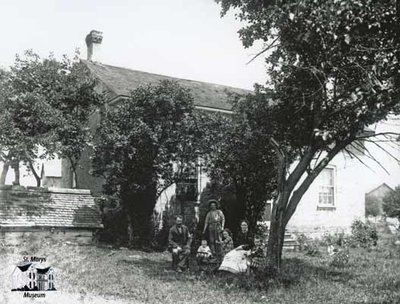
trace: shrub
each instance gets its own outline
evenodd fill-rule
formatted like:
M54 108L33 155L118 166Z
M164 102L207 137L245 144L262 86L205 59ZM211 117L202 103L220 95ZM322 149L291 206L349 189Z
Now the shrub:
M349 249L346 247L345 249L341 250L334 255L330 265L336 267L344 267L348 265L349 263Z
M376 227L369 222L365 223L359 220L357 220L352 223L351 228L352 233L351 236L351 245L355 247L361 247L365 248L369 247L373 245L376 246L377 244L378 236L377 232Z
M320 246L319 242L315 240L310 240L305 246L305 254L309 256L319 256L321 255Z
M394 217L399 219L400 221L400 186L397 186L394 191L387 193L383 199L383 210L388 217Z
M116 199L108 196L102 196L96 199L96 203L98 204L102 217L102 221L104 228L97 233L97 237L99 241L118 246L124 245L127 241L126 236L126 215L123 211Z
M346 245L349 241L344 232L336 232L332 234L329 234L327 233L323 235L322 240L322 244L326 246L335 245L333 246L338 246L342 247Z
M303 233L299 233L301 234L296 234L296 238L298 245L299 252L300 251L302 251L306 250L307 246L308 243L312 241L308 236Z

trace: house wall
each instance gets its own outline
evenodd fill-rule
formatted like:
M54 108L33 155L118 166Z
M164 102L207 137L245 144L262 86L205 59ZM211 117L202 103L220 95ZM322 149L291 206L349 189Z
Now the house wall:
M0 228L0 243L1 243L7 246L20 246L28 243L30 247L36 245L40 247L47 243L60 243L69 242L73 244L86 245L93 244L93 240L94 230L65 228L52 229L49 227L35 228L29 227L31 228L16 228L8 229Z
M82 151L81 156L76 168L77 178L77 185L74 185L73 178L72 169L70 163L67 159L63 159L61 164L62 168L62 172L61 183L63 187L67 188L71 188L75 187L81 189L90 189L93 195L97 196L101 195L102 191L102 186L104 183L104 179L100 177L96 177L92 175L91 156L93 152L91 148L87 147ZM100 124L101 117L100 116L100 111L96 109L91 115L89 119L89 128L93 131L93 135Z
M365 220L365 194L384 183L394 188L395 186L400 184L400 163L395 158L400 159L400 150L399 141L397 141L397 135L393 135L386 137L378 137L371 142L365 142L365 155L357 155L364 163L343 153L336 156L331 162L329 166L335 170L335 208L322 210L318 206L318 187L319 179L317 178L306 193L300 203L287 228L293 231L304 232L318 236L325 232L344 231L348 232L352 222L356 219ZM400 133L400 121L398 117L392 116L386 121L381 122L371 127L376 133L389 132L395 132Z
M290 231L295 231L308 234L314 236L319 236L326 232L331 232L342 231L349 232L351 224L355 219L365 220L365 205L364 200L365 190L365 186L362 181L356 177L367 173L366 169L359 165L356 161L343 154L338 154L327 167L334 170L334 206L325 206L319 205L319 186L321 181L319 176L313 183L303 197L299 204L295 213L286 228Z

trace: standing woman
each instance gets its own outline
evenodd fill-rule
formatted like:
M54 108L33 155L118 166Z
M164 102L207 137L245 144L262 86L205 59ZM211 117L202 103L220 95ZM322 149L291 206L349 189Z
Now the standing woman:
M204 227L203 234L205 234L207 229L208 229L209 242L209 246L211 250L213 255L221 256L222 231L224 230L225 220L224 215L222 211L217 209L218 203L216 200L211 200L208 202L210 211L206 215Z

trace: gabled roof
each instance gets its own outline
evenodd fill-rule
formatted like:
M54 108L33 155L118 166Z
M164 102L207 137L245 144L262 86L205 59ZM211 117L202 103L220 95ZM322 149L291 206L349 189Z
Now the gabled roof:
M51 266L49 267L44 268L40 269L42 268L37 268L37 273L40 274L45 274L50 270Z
M27 264L20 266L16 266L23 272L27 271L32 264L33 263L27 263Z
M126 68L112 66L85 60L80 60L88 67L91 72L104 86L108 93L108 99L110 100L119 96L129 96L131 91L142 85L154 84L162 80L170 80L178 82L181 86L190 90L193 96L195 106L225 110L231 110L232 106L228 101L228 97L229 93L233 93L245 95L251 93L251 91L222 85L178 78L139 71Z
M102 228L101 218L96 205L94 199L89 190L74 189L40 188L32 188L15 190L10 187L2 186L0 189L0 228L13 227L13 228L22 227L77 228Z
M382 188L384 188L391 192L395 190L394 189L385 183L384 183L380 184L380 185L376 187L372 190L365 194L367 195L367 196Z

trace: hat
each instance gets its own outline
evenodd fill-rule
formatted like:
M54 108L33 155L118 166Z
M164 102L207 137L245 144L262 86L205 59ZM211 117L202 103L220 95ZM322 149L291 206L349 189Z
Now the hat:
M217 200L216 199L212 199L208 201L208 206L210 209L211 204L214 203L218 209L219 205L219 204Z

